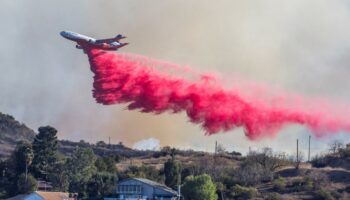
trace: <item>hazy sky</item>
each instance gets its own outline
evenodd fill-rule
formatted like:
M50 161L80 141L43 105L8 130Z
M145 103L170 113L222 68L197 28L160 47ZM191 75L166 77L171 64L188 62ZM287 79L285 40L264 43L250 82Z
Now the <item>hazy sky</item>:
M307 144L308 130L304 127L291 126L281 131L277 138L258 141L248 141L241 129L206 137L200 127L190 124L185 114L170 115L166 114L156 116L125 110L125 105L104 106L96 104L91 94L92 84L92 73L89 68L87 57L70 42L58 35L61 30L70 30L99 38L114 36L119 33L127 35L130 45L120 51L135 53L184 65L189 65L200 71L210 71L225 75L226 80L238 75L244 79L273 86L309 97L323 97L346 103L350 100L349 58L350 52L350 6L346 1L306 0L285 1L277 0L246 0L242 1L226 0L210 1L182 0L125 0L121 1L98 0L62 0L54 2L45 0L26 1L1 0L0 5L0 22L1 26L0 49L0 111L11 114L35 130L42 125L51 125L59 129L59 138L75 140L83 139L89 141L108 140L109 135L114 143L121 141L131 146L138 141L150 138L159 139L161 144L185 148L191 148L212 151L216 140L228 149L246 152L249 147L258 148L269 146L281 151L293 152L295 145L295 139L299 138L303 149ZM328 143L336 138L350 143L350 135L346 133L319 139L314 138L312 149L316 151L325 150Z

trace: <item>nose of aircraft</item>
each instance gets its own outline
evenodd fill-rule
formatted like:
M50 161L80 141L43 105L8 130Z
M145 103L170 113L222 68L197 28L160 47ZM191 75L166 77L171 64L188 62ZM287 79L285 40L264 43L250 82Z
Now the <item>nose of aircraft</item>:
M69 31L62 31L61 30L60 35L63 37L69 40L76 41L80 39L88 40L86 39L89 37L83 36L82 35Z
M61 36L66 37L67 33L66 35L66 31L61 31L60 34Z

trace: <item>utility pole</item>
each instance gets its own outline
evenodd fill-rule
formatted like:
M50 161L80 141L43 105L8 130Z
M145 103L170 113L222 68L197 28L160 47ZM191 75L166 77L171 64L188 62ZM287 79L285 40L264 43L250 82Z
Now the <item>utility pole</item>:
M297 156L296 160L298 163L299 159L299 149L298 145L299 147L298 142L298 138L297 140L297 152L296 156Z
M217 153L217 140L215 143L215 150L214 155L218 154Z
M311 135L309 135L309 139L308 148L308 162L310 162L310 149L311 139Z

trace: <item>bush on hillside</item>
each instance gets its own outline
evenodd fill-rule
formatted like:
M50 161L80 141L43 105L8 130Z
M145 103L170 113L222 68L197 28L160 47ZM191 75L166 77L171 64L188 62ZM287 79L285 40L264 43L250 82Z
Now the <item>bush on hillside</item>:
M182 193L185 199L192 200L217 200L218 198L216 192L216 186L212 181L211 177L206 174L202 174L204 175L194 176L189 176L186 178L182 187Z
M262 182L268 182L273 180L276 170L280 169L280 168L289 164L289 162L286 158L285 154L279 154L275 153L269 148L265 148L261 151L255 152L250 152L247 156L245 160L241 165L238 170L235 171L235 176L241 185L255 185Z
M328 191L323 189L319 189L321 190L317 190L315 193L315 198L319 200L334 200L336 199L332 196L331 192Z
M314 188L314 182L311 178L307 177L304 178L303 186L303 190L308 191L312 191Z
M306 174L306 176L304 178L304 184L303 184L305 189L314 190L320 189L322 187L326 187L329 180L327 175L324 173L317 171L311 171L310 173Z
M237 184L232 188L231 196L235 198L236 199L253 199L255 198L257 194L257 190L255 188L251 187L247 187L241 186Z
M350 156L350 143L346 145L346 147L339 150L340 156L343 158L349 158Z
M21 194L28 194L34 192L37 188L37 182L35 178L30 174L29 174L26 176L25 174L21 174L18 179L17 182L18 193Z
M281 195L277 193L273 192L275 193L272 193L268 194L266 198L264 199L267 200L282 200L283 199Z
M327 157L324 155L316 155L316 156L312 158L311 163L313 167L318 168L322 168L327 166Z
M331 195L336 199L341 199L342 198L342 194L337 191L331 191Z
M296 179L292 181L290 186L289 187L289 191L292 192L297 192L304 191L304 186L303 188L304 182L302 179Z
M272 185L273 183L273 188L275 191L279 191L280 192L284 191L286 186L286 182L284 178L280 177L278 178L274 180L273 179Z

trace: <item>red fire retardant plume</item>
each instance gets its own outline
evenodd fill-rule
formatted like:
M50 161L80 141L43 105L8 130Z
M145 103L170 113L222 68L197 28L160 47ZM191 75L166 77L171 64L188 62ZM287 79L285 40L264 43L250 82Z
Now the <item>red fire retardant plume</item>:
M106 105L124 103L128 103L128 109L131 110L137 109L143 112L159 114L167 111L176 113L183 111L187 114L191 122L199 124L203 127L207 134L213 134L222 131L227 131L239 127L243 127L247 136L251 139L256 139L268 136L272 136L285 125L291 123L302 124L307 126L317 135L321 135L344 130L349 132L350 128L350 122L336 116L331 116L327 114L327 108L320 106L313 109L305 109L301 106L288 106L281 103L274 104L270 102L266 102L246 97L237 90L229 90L217 83L212 83L210 79L202 77L200 80L190 80L173 75L166 71L159 70L155 66L162 65L162 62L132 55L124 55L96 50L87 50L92 71L94 74L93 95L97 102ZM178 67L172 63L172 67Z

